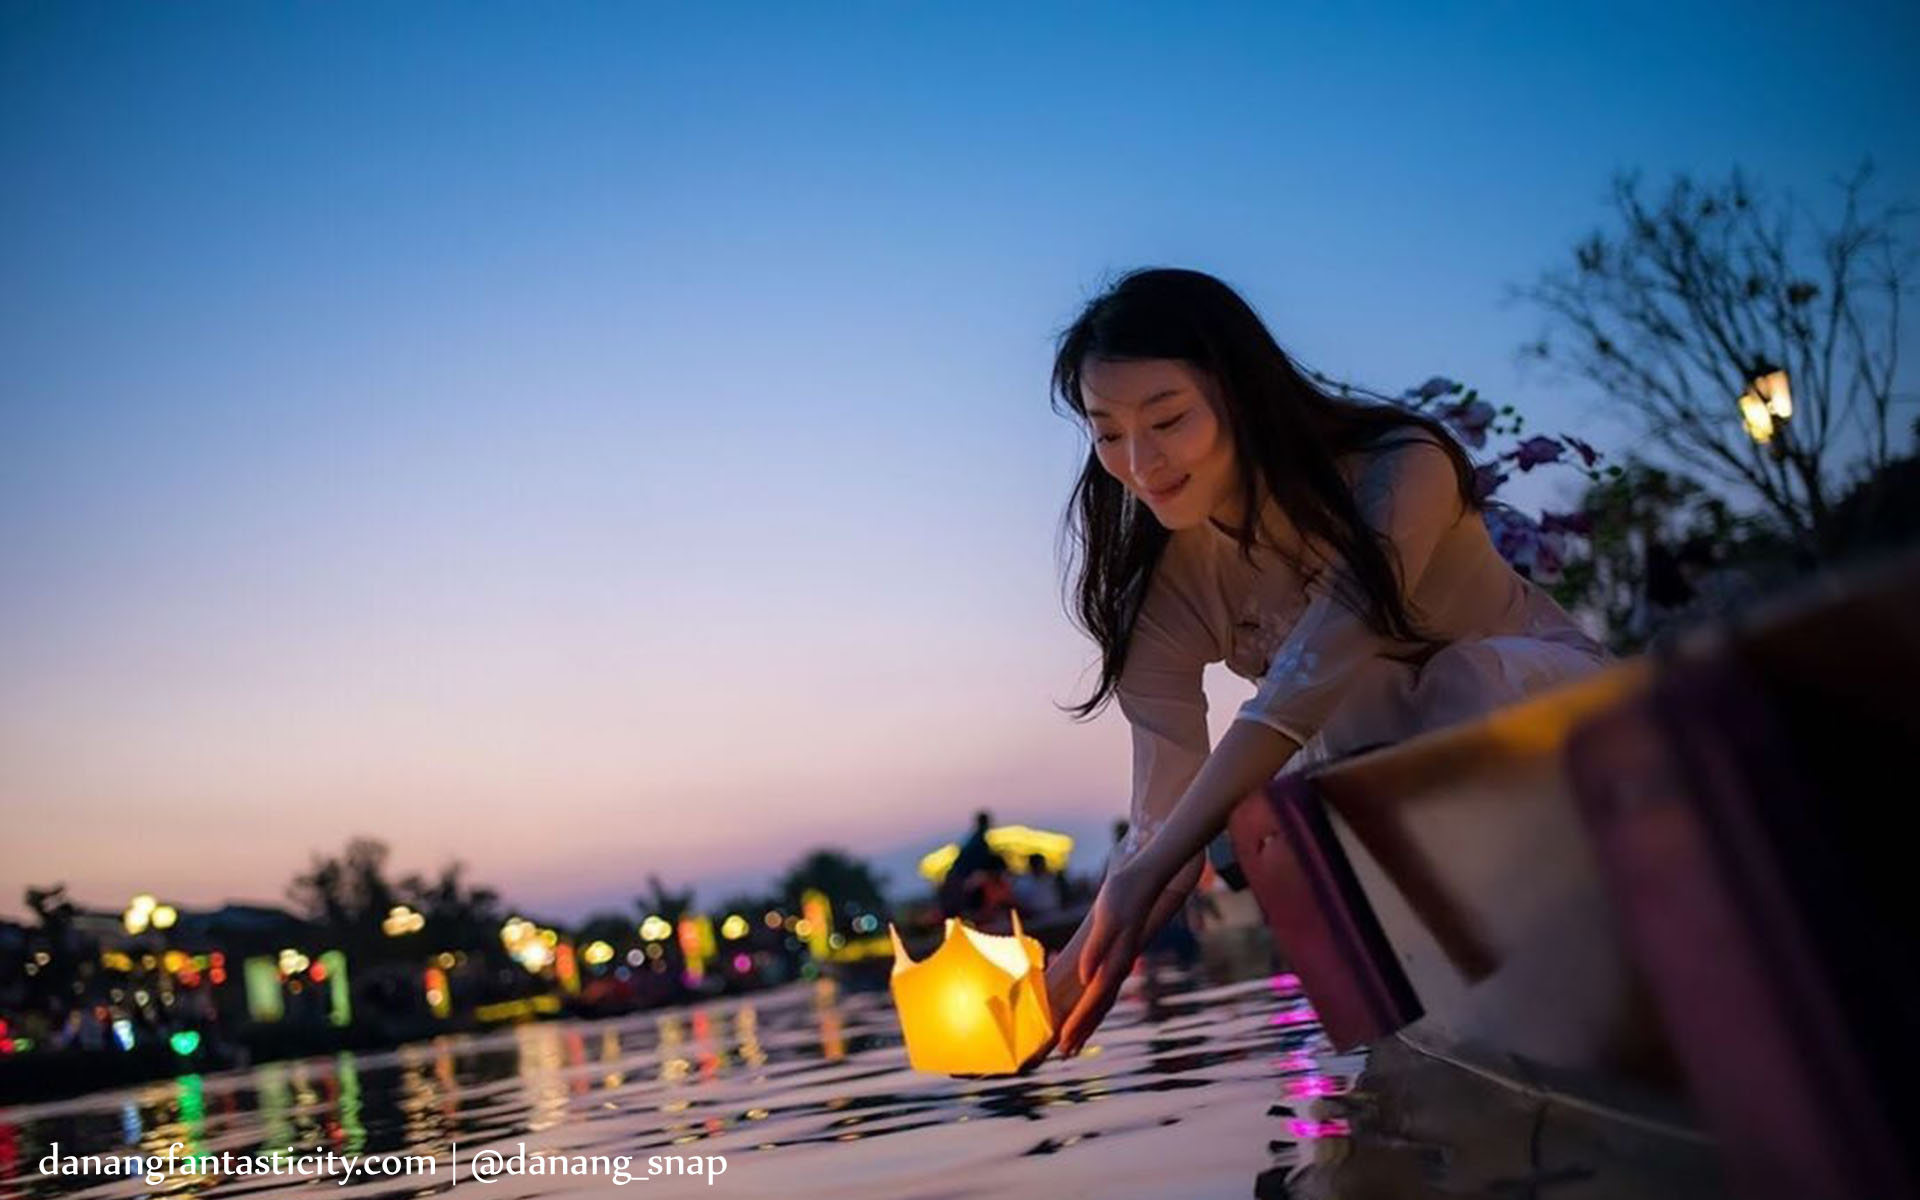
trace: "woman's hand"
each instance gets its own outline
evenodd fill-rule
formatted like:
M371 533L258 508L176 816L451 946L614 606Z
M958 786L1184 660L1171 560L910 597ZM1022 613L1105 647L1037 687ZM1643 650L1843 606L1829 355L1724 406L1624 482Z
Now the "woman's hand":
M1054 1023L1056 1037L1062 1021L1077 1005L1085 988L1078 977L1078 955L1071 948L1055 955L1045 968L1045 983L1048 995L1049 1011Z
M1059 1022L1077 1004L1084 989L1078 979L1077 955L1064 952L1055 954L1045 967L1044 978L1048 1002L1048 1012L1054 1024L1054 1033L1022 1063L1018 1073L1029 1073L1054 1052L1059 1043Z
M1061 956L1054 967L1064 966L1072 978L1059 990L1068 992L1077 985L1080 993L1063 1015L1056 1009L1059 1048L1067 1055L1076 1054L1116 1001L1121 984L1130 973L1148 930L1155 902L1164 884L1130 862L1110 873L1102 884L1086 919L1087 937L1077 956ZM1049 996L1055 995L1054 968L1048 969Z

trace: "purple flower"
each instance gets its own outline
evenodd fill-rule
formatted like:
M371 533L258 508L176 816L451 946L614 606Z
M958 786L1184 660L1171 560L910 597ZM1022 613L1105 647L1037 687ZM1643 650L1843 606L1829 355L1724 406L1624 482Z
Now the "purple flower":
M1537 583L1550 584L1560 579L1567 559L1565 534L1548 531L1525 514L1504 506L1496 506L1486 510L1483 517L1497 551L1519 573Z
M1487 462L1476 467L1474 473L1473 489L1476 501L1484 502L1496 492L1510 476L1501 470L1497 462Z
M1476 399L1450 405L1438 414L1441 421L1446 424L1468 445L1476 449L1485 446L1488 429L1496 417L1496 411L1490 403Z
M1501 457L1515 461L1521 472L1527 472L1537 466L1560 462L1567 446L1557 439L1540 435L1536 435L1523 441L1513 450Z
M1601 455L1587 442L1571 435L1561 434L1562 440L1574 449L1581 459L1584 467L1591 468Z
M1496 548L1503 558L1517 566L1531 557L1531 547L1537 538L1538 530L1531 520L1518 511L1504 505L1494 505L1484 510L1483 519Z
M1592 531L1592 520L1589 514L1582 512L1560 513L1542 512L1539 526L1544 534L1570 534L1580 536L1589 536Z
M1460 385L1441 376L1434 376L1419 386L1408 390L1405 396L1425 403L1442 396L1459 390Z
M1547 585L1559 582L1563 575L1566 558L1564 542L1561 538L1549 535L1540 537L1529 576L1534 582Z

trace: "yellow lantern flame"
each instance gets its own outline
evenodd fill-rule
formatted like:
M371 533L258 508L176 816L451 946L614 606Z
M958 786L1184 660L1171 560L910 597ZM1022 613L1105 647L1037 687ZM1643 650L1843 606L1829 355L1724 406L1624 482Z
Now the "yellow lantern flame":
M901 1021L910 1063L915 1070L947 1074L1012 1074L1053 1036L1053 1021L1045 988L1043 951L1038 941L1025 935L1015 913L1012 936L991 935L967 927L957 918L947 919L942 946L917 964L911 960L893 925L888 927L896 955L890 989Z

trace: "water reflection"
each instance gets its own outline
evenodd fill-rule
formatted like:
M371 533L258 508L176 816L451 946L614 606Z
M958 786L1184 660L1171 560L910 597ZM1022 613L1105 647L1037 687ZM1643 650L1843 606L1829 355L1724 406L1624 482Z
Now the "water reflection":
M1257 1175L1323 1157L1320 1144L1344 1135L1338 1107L1358 1062L1328 1059L1295 980L1284 977L1211 988L1151 977L1120 1004L1086 1054L1022 1077L962 1080L908 1072L891 1008L884 994L846 994L827 981L736 1001L599 1023L545 1022L481 1035L444 1037L382 1053L337 1055L180 1080L0 1113L0 1200L66 1196L132 1197L153 1191L138 1179L41 1176L34 1167L56 1140L63 1154L159 1154L178 1141L186 1154L332 1151L339 1154L434 1154L443 1165L439 1177L355 1182L353 1196L421 1196L445 1189L448 1144L459 1141L464 1156L490 1143L589 1154L665 1154L692 1145L730 1158L724 1187L733 1195L1003 1196L1088 1191L1103 1195L1247 1196ZM302 1177L232 1178L180 1176L159 1190L241 1195L306 1184ZM515 1197L579 1191L581 1180L520 1180Z

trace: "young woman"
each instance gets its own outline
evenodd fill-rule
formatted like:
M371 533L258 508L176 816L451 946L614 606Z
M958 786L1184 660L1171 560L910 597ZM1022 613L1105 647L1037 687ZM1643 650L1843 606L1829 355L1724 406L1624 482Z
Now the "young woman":
M1238 802L1276 774L1476 715L1598 667L1607 655L1547 596L1497 555L1473 497L1471 463L1442 425L1408 410L1335 398L1298 371L1247 303L1223 282L1195 271L1156 269L1131 273L1090 303L1060 338L1053 373L1056 407L1084 424L1092 443L1067 516L1075 552L1075 617L1101 649L1098 684L1075 712L1085 718L1115 699L1133 729L1131 832L1075 937L1047 968L1061 1051L1075 1054L1111 1005L1142 944L1183 902L1201 874L1201 854ZM1211 749L1202 668L1219 660L1258 687Z

